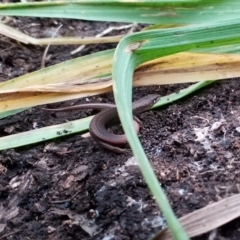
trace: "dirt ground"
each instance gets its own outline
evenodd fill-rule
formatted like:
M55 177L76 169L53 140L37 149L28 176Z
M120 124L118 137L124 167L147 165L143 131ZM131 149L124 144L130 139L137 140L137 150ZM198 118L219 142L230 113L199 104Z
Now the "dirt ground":
M91 138L83 138L78 134L67 137L15 149L5 150L0 153L0 239L50 239L122 240L133 239L148 239L165 226L166 222L150 193L134 159L131 154L125 155L113 153L96 145ZM239 192L240 160L239 156L240 150L240 83L238 79L232 79L217 82L187 98L165 107L143 113L139 116L144 125L139 136L159 180L177 216L180 217L203 207L208 204L230 196ZM0 36L0 82L40 69L44 47L20 44L4 36ZM59 19L55 20L35 18L15 18L10 24L35 37L51 36L55 29L63 23L58 35L67 36L94 36L113 24ZM63 113L47 113L41 110L42 106L30 109L0 121L0 137L31 130L36 123L39 128L95 114L92 110ZM50 46L46 67L63 61L106 49L113 48L115 44L89 45L74 56L70 53L79 46ZM240 239L240 220L236 219L217 230L217 235L214 239L228 240ZM142 88L134 89L134 100L150 93L157 93L163 96L183 88L188 85L171 85L167 86ZM113 97L111 93L89 98L91 102L113 102ZM46 105L53 108L83 103L84 99ZM198 240L212 239L210 233L194 238ZM116 31L112 34L119 34L123 32Z

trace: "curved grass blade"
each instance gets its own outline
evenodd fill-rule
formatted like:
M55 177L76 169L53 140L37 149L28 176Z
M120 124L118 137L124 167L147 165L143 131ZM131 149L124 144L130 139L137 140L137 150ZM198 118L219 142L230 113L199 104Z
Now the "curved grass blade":
M152 105L152 109L155 108L169 104L182 98L193 93L194 92L215 82L215 80L211 80L213 81L205 81L199 82L188 87L179 91L178 93L173 93L169 95L162 97L153 107Z
M146 33L139 33L133 34L122 39L119 44L115 52L113 70L113 87L115 100L122 125L128 139L129 144L138 163L144 177L159 206L163 212L167 220L169 227L174 239L179 240L188 239L188 237L176 218L165 195L162 190L138 138L134 130L132 122L131 102L132 96L132 81L134 69L144 62L160 57L188 50L195 49L221 46L240 43L240 21L234 20L213 24L209 24L198 26L194 26L163 30L159 31L149 31Z

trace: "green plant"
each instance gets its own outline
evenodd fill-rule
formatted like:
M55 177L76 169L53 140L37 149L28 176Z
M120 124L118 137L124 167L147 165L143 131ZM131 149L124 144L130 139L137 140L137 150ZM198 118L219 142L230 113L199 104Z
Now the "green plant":
M180 27L153 30L137 33L124 37L120 42L114 54L112 70L113 82L113 90L121 121L130 145L137 160L144 177L158 204L164 213L173 235L174 239L189 239L176 219L170 207L166 197L163 193L133 128L132 123L131 103L132 95L132 80L134 71L139 65L151 60L182 52L217 53L223 53L228 52L237 53L240 41L240 24L239 13L240 7L237 1L191 1L186 1L96 1L68 1L57 3L52 2L0 5L0 15L52 17L78 18L78 19L118 21L135 21L145 23L178 24ZM97 71L84 80L99 79L110 76L111 68L105 68L113 59L110 51L96 55L85 57L93 64L84 70L89 71L94 65L94 61L105 58L106 62L103 65L104 70L101 74ZM51 86L43 84L41 90L51 94L49 98L43 103L50 102L59 101L59 98L54 98L54 94L62 88L67 86L51 80ZM156 105L165 104L184 95L210 83L210 82L198 83L179 93L160 100ZM79 88L77 92L74 83L69 90L64 92L70 97L82 97ZM36 86L31 87L20 86L21 91L30 95L36 90ZM45 74L52 69L45 69L38 73L39 79L41 74ZM4 93L10 92L14 92L14 88L7 86ZM5 139L0 144L0 149L6 148L3 142ZM75 87L76 94L74 95L71 89ZM196 25L181 26L192 23ZM76 64L76 62L68 62L68 64ZM5 83L2 87L3 91L5 85L10 83ZM43 138L42 131L39 138ZM18 82L24 81L21 77ZM48 139L54 137L53 133ZM81 129L86 129L87 124ZM105 91L109 90L107 85ZM26 105L20 107L31 107ZM10 110L17 109L16 107Z

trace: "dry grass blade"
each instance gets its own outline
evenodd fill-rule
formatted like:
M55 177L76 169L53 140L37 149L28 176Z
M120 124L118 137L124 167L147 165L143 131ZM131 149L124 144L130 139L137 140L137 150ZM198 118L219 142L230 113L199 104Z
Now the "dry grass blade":
M240 56L236 54L218 54L196 53L183 53L185 52L176 54L156 59L152 61L147 62L141 66L135 71L134 76L134 86L141 86L153 84L161 85L164 84L174 84L190 82L195 82L215 79L216 80L236 77L240 76L239 64L240 62Z
M46 38L38 39L30 36L12 27L6 25L0 22L0 34L4 35L15 40L26 44L41 45L48 45L51 40L51 45L61 45L65 44L69 45L82 44L86 45L89 44L113 43L115 43L119 42L122 39L124 35L113 36L105 37L64 37Z
M187 233L189 237L197 236L210 231L219 227L236 218L240 216L240 209L239 205L240 199L240 194L232 196L215 203L207 205L207 206L201 209L187 215L179 219L181 224ZM160 232L153 238L150 240L172 240L172 238L169 229Z
M6 111L50 103L73 99L89 96L111 91L112 89L112 81L110 75L112 60L111 51L94 59L79 58L60 64L10 80L0 84L1 89L0 92L1 97L0 106L0 111ZM134 86L157 85L202 81L212 79L222 79L240 76L239 61L240 63L240 56L232 54L214 54L192 53L180 53L161 58L145 63L135 71L133 84ZM58 70L61 74L55 74Z

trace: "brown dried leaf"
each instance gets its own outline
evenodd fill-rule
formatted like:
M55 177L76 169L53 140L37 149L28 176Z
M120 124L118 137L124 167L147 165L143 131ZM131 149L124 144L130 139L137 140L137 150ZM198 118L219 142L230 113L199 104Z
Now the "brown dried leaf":
M219 227L223 225L240 216L240 209L239 205L240 201L240 194L232 196L217 202L210 204L205 207L187 215L179 219L181 224L187 233L189 237L197 236L210 231ZM167 229L160 232L153 238L150 240L171 240L173 239L169 230Z

